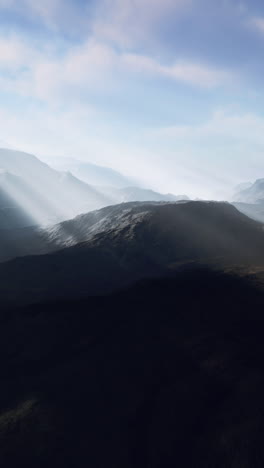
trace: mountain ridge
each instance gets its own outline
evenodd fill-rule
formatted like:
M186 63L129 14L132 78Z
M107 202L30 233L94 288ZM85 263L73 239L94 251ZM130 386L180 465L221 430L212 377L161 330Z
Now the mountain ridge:
M91 236L81 240L75 245L62 248L56 246L54 253L18 258L9 262L0 264L0 280L2 287L0 293L0 302L18 301L22 303L35 302L45 298L81 297L108 293L143 278L166 275L185 265L206 264L212 267L255 266L264 266L264 234L262 224L249 219L228 203L200 202L185 202L181 203L135 203L105 208L99 215L99 226L92 224ZM93 216L98 223L98 212L76 218L80 225L80 236L85 228L85 221ZM110 210L112 214L107 220L104 215Z

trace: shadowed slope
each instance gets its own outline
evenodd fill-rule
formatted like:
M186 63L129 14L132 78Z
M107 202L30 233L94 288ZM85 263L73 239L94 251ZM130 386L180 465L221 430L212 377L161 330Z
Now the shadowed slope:
M85 466L101 468L168 468L177 466L189 468L222 468L226 466L236 468L261 468L264 462L263 439L263 395L264 387L263 340L264 328L263 315L264 301L263 292L247 281L206 270L199 270L179 274L170 279L143 282L114 296L91 298L83 301L37 305L0 314L0 350L1 368L0 409L0 464L6 468L14 468L21 464L28 467L81 468Z
M247 218L230 205L225 203L203 202L185 202L176 204L131 204L105 208L100 212L83 216L60 226L66 237L70 236L71 240L76 234L77 245L49 255L22 258L0 265L0 300L4 302L33 302L49 298L67 298L106 293L142 278L162 275L189 263L201 263L224 267L243 266L264 266L264 234L262 225ZM56 235L58 240L62 237L60 230L55 234L47 248L57 248ZM87 240L80 241L87 231Z
M22 228L26 226L30 226L34 225L35 221L23 208L20 204L18 204L0 185L0 227L1 231L4 230L16 230ZM4 235L0 237L4 239Z

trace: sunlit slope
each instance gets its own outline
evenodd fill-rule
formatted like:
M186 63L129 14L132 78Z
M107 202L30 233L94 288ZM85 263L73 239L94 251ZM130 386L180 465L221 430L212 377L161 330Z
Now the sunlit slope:
M16 301L24 303L55 298L78 297L109 292L140 279L158 275L166 275L178 268L187 265L200 263L218 267L246 266L251 267L264 265L264 233L262 225L249 219L227 203L203 202L185 202L179 203L125 204L104 209L99 213L82 216L70 222L57 227L57 231L48 234L54 236L44 240L47 250L57 249L61 238L65 246L75 235L77 244L52 254L39 256L25 257L0 265L0 298L2 302Z
M51 168L32 155L26 153L5 149L0 149L0 168L1 172L0 183L0 189L22 209L28 216L32 218L32 224L51 224L64 219L68 219L80 213L85 212L105 206L110 202L106 196L100 193L94 188L76 178L69 173L61 173Z
M136 202L132 202L108 206L101 209L89 212L85 214L79 215L73 219L42 228L38 227L32 227L6 231L0 230L0 261L2 262L13 258L19 256L43 254L73 246L79 243L86 242L98 234L102 233L106 236L114 230L120 230L122 226L137 223L145 217L146 211L150 210L152 204L156 207L156 203L151 203L144 204Z

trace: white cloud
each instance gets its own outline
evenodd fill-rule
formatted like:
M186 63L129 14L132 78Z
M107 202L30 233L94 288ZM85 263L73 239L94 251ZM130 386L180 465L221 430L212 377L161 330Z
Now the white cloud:
M98 90L104 93L113 88L117 88L120 82L126 83L128 77L132 75L146 79L160 77L201 87L213 87L227 84L233 80L231 74L223 70L219 70L204 64L181 62L165 65L152 58L142 55L118 52L108 45L90 39L81 45L69 47L63 55L58 53L56 45L46 44L42 50L38 45L26 42L17 37L2 38L0 40L0 69L14 72L11 77L3 75L1 79L1 88L30 97L34 97L47 102L63 101L66 97L75 99L79 97L84 98L85 93Z
M172 161L176 158L180 167L184 167L186 171L190 171L194 185L199 188L199 193L203 193L203 184L205 191L215 197L227 197L231 195L230 191L236 184L249 179L253 180L262 176L264 172L263 156L264 152L264 119L252 113L232 113L221 110L214 113L211 119L199 125L177 125L165 128L153 129L146 132L146 137L160 151L165 150L170 153ZM167 165L170 158L166 154Z
M264 150L264 119L252 113L246 113L241 115L231 114L221 110L215 112L210 120L200 125L173 126L161 129L157 131L154 130L153 133L166 138L181 139L187 141L200 139L201 140L211 138L221 138L236 140L242 143L242 144L247 143L263 145Z
M231 73L198 63L182 62L174 63L170 65L163 65L151 58L133 54L124 54L123 61L128 67L137 72L142 72L149 73L153 75L158 75L172 79L181 82L204 87L212 87L225 84L231 81L232 77Z
M26 63L32 63L35 58L35 54L34 50L25 43L21 38L14 36L10 37L0 38L0 68L4 68L8 70L17 70L21 67L25 67Z

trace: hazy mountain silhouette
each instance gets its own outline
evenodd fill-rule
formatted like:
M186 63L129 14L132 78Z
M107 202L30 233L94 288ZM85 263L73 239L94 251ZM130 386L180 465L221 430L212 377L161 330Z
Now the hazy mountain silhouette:
M233 190L232 196L230 197L232 201L236 200L235 201L239 200L241 192L243 192L246 190L247 190L253 186L253 183L251 182L244 182L235 186Z
M255 220L262 222L264 222L264 179L257 179L254 184L249 183L241 184L236 189L235 193L233 197L233 205L240 211Z
M61 171L69 171L75 176L93 186L96 186L99 191L102 192L114 202L119 203L135 201L173 201L190 199L185 195L162 194L140 186L140 183L134 179L125 176L119 172L107 167L99 166L91 163L78 161L72 158L58 157L54 157L50 158L46 157L45 159L51 167Z
M59 171L70 171L74 176L83 181L91 185L100 186L108 186L118 188L124 188L130 185L136 181L131 178L127 177L119 172L107 167L97 165L89 162L81 161L73 158L61 157L44 157L44 160L48 162L49 165Z
M71 218L82 212L85 212L105 206L110 203L111 200L94 188L79 180L69 173L61 173L52 169L34 156L26 153L5 149L0 149L0 168L1 172L0 183L0 187L33 219L35 224L51 224L61 220ZM2 175L8 173L8 175Z
M153 190L136 187L130 186L132 187L127 187L120 189L116 189L104 187L102 189L103 193L110 197L117 203L124 203L136 201L148 202L149 201L172 201L189 200L189 196L184 195L162 194Z
M252 184L247 187L248 188L243 188L242 190L237 192L234 197L234 202L248 203L252 203L252 204L264 201L264 179L258 179Z
M244 203L238 202L232 204L240 211L240 212L253 219L260 222L264 223L264 200L263 202L255 203Z
M30 220L21 221L17 223L17 227L22 227L30 225L51 225L63 220L70 219L79 214L84 213L117 203L133 201L175 201L179 199L188 199L186 196L163 195L153 191L137 187L115 188L109 186L119 187L132 182L128 179L108 168L99 168L90 164L83 163L79 168L82 174L91 174L89 179L94 183L89 185L76 177L70 172L59 172L41 161L33 155L9 149L0 149L0 189L11 199L16 206L21 208L21 213L25 213ZM108 186L99 187L99 177L101 173L101 182ZM10 224L11 228L16 226L15 222ZM84 165L86 170L81 171Z

